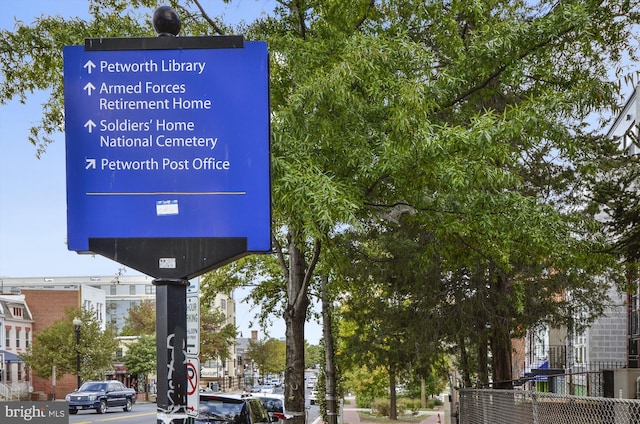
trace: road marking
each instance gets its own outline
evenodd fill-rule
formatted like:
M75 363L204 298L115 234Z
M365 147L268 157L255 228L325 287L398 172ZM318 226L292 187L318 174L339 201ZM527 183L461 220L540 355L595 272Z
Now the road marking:
M89 422L85 423L76 423L79 424L90 424L94 422L103 422L121 420L130 418L147 416L152 415L156 415L157 412L153 412L136 414L125 414L107 418L97 419L94 421Z
M98 420L98 421L102 422L103 421L111 421L120 419L129 418L139 417L151 415L156 415L156 411L152 412L136 414L127 414L124 416L115 417L111 418L106 418Z

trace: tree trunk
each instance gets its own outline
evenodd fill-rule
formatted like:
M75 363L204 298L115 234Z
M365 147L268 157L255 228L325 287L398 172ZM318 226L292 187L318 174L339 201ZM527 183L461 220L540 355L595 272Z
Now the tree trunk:
M464 335L460 335L459 337L460 361L462 370L462 374L463 388L471 388L471 384L470 367L465 338Z
M508 312L508 307L509 292L508 283L503 276L497 276L494 294L496 301L496 313L492 315L491 326L491 343L493 374L494 388L499 389L513 389L512 374L512 350L510 316Z
M307 308L309 303L307 286L305 278L306 269L304 255L296 243L297 238L295 232L290 232L289 237L289 259L287 289L287 305L284 315L286 326L286 337L285 404L286 408L293 416L288 424L305 424L304 346L304 331Z
M323 332L325 356L325 374L326 406L327 424L337 424L338 412L336 385L336 372L334 360L334 352L332 322L332 308L329 300L327 287L328 283L328 277L322 276L322 289L321 293L322 303L323 327Z
M488 349L487 342L484 336L479 337L478 352L478 388L487 388L489 385L488 354Z
M390 405L389 416L390 420L397 420L397 407L396 386L396 378L397 380L396 372L396 368L394 364L390 364L389 371L390 396Z

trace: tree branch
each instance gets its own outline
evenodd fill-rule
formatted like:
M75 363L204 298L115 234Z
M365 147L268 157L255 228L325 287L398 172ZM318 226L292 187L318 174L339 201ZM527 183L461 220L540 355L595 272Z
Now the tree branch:
M370 0L370 1L364 14L360 20L355 23L354 29L357 30L360 28L368 17L370 9L371 10L372 10L375 4L375 0Z
M200 0L194 0L194 2L200 11L202 15L202 16L212 27L216 33L220 35L224 35L224 31L221 30L214 21L210 18L201 5L199 1Z
M279 242L276 237L272 233L272 240L278 260L282 269L285 280L289 280L289 269L286 263L283 253L281 244Z
M484 88L507 69L508 65L514 62L514 59L508 63L501 65L484 80L479 84L470 88L452 101L451 103L442 108L445 109L452 107L462 101L469 96ZM521 60L553 42L554 38L548 38L548 39L532 45L516 57L515 61ZM558 34L558 37L563 36L576 29L575 25L571 25L563 31Z
M313 255L308 267L305 273L302 286L295 301L295 306L296 310L300 310L303 302L308 300L307 295L308 287L315 268L319 260L321 249L321 243L319 239L316 239L314 243Z
M301 9L299 0L296 0L289 4L292 14L296 15L299 23L299 27L300 35L302 39L306 39L306 27L304 19L304 13Z

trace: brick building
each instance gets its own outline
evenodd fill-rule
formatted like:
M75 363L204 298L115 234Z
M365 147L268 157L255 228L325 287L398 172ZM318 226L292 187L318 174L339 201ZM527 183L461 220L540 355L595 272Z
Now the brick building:
M103 291L89 286L79 285L53 289L41 289L27 288L22 291L34 317L34 334L38 333L56 321L63 318L67 309L71 308L76 309L82 307L88 310L103 311L97 316L104 316L105 295ZM51 378L42 378L33 374L32 379L33 392L44 393L46 397L60 399L75 389L77 385L76 375L65 375L57 379L55 388Z

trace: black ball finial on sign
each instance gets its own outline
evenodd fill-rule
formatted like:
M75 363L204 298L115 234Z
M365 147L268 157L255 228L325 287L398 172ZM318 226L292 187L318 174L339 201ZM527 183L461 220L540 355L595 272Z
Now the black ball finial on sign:
M159 36L177 36L181 28L181 21L176 11L172 8L168 6L160 6L153 12L153 25L155 30Z

